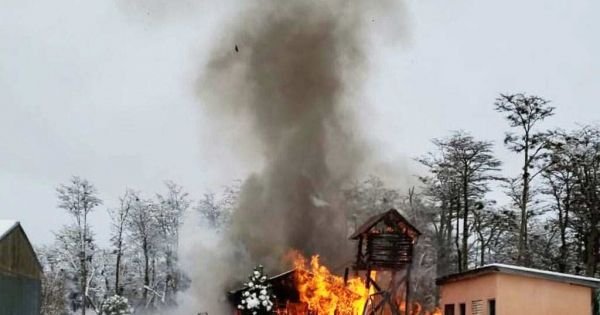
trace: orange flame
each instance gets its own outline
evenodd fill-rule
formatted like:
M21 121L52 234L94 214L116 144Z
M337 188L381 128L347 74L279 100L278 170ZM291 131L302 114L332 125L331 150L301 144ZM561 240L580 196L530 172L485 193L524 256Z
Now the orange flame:
M441 309L438 307L434 308L431 312L425 310L421 304L417 302L412 302L409 314L414 315L442 315ZM402 311L404 315L405 309L405 305L402 301L398 301L398 303L400 307L401 313Z
M353 277L349 279L344 284L344 278L333 274L330 271L326 266L321 265L318 255L312 256L310 262L298 252L294 251L287 256L291 259L296 270L296 284L299 295L300 301L306 304L311 313L322 315L355 315L362 314L365 305L370 295L374 293L374 285L367 289L364 281L359 277ZM425 311L421 305L415 302L411 304L411 315L442 315L441 309L437 308L430 312ZM399 306L403 315L405 304L401 300L397 300ZM371 278L376 280L376 272L372 271Z
M440 308L438 307L436 307L431 313L431 315L442 315L442 312Z
M313 256L309 262L301 255L295 252L291 254L296 272L296 279L300 300L308 305L309 310L320 315L332 315L336 314L354 315L361 314L365 303L370 293L362 279L356 277L349 279L345 284L343 277L333 275L328 268L320 264L319 260L319 256Z

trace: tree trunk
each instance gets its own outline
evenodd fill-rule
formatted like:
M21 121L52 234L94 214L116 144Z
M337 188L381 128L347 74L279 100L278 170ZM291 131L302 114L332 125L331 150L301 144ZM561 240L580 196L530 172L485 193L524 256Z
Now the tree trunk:
M592 277L595 275L597 262L598 234L598 230L597 225L598 222L592 222L591 230L589 234L588 239L586 253L586 276Z
M440 250L437 251L436 274L440 275L444 275L448 274L449 251L444 249L449 249L451 245L451 232L452 228L451 221L452 210L449 206L447 200L444 198L442 201L441 209L440 224L440 228L438 232L437 239L437 246Z
M171 290L173 285L172 280L173 282L173 274L172 257L172 253L170 249L169 249L166 254L166 276L164 289L163 296L164 300L166 303L170 303L170 292L174 292L174 290Z
M117 252L116 260L115 273L115 293L116 295L120 295L121 293L119 289L120 283L120 269L122 253L122 242L119 237L118 247Z
M87 295L86 297L87 285L87 273L86 262L87 258L86 249L87 227L87 217L84 208L83 221L83 229L81 232L81 251L80 255L81 281L80 288L81 292L82 304L81 315L85 315L86 313Z
M521 200L521 214L519 238L518 247L517 259L517 263L527 265L529 264L526 257L528 256L526 252L528 245L528 211L527 206L529 199L529 133L527 130L525 133L524 156L523 175L522 174L523 186Z
M448 207L448 214L446 226L446 233L447 233L446 237L446 241L445 245L448 246L445 248L450 248L450 247L452 243L452 227L453 211L451 203L450 203Z
M477 214L475 214L475 226L477 235L480 245L480 250L479 265L482 266L485 264L485 250L487 245L484 237L482 231L482 226L481 213Z
M142 246L143 244L144 265L145 263L144 270L144 287L149 287L150 280L149 269L149 252L148 243L146 238L144 238ZM147 300L148 290L145 288L143 290L143 300L145 304Z
M81 283L80 281L81 298L82 302L81 315L85 315L86 313L86 286L87 280L86 273L87 273L85 265L85 255L82 255L81 264L80 269L81 267Z
M568 245L566 237L566 233L569 222L568 223L569 218L570 196L570 189L567 182L566 190L566 194L564 207L561 208L560 204L558 205L559 209L560 238L561 238L559 265L559 272L566 273L567 271ZM557 201L560 202L560 200Z
M463 267L462 265L462 270L468 270L468 237L469 239L468 224L469 207L468 196L468 188L467 169L465 171L463 182L463 214L462 249L462 254L463 256L462 261Z
M460 218L459 214L460 208L460 197L456 196L458 197L455 197L456 207L456 223L455 240L455 244L457 251L457 260L458 272L462 272L463 271L462 266L463 266L462 261L462 253L459 239L460 231L460 222L459 218Z
M482 238L481 242L480 255L480 266L484 266L485 264L485 252L486 246L484 241Z
M600 233L599 234L598 226L599 220L597 211L594 207L590 207L591 211L590 232L588 236L586 252L586 276L594 277L596 272L597 267L598 257L598 245ZM600 205L593 205L596 206L600 206Z
M558 214L558 223L560 239L559 254L557 267L558 271L563 273L567 272L568 246L567 240L568 216L570 204L571 189L568 176L559 177L558 182L551 179L552 174L549 178L550 186L552 190L552 195L555 201ZM562 190L560 189L561 185L564 185ZM562 194L560 193L564 193L564 199Z

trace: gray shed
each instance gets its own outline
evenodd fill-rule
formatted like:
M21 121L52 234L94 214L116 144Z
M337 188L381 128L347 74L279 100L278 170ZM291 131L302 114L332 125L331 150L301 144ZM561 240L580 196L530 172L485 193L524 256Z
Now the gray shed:
M0 220L0 315L39 315L41 303L41 286L42 268L32 247L23 229L18 221L4 220Z

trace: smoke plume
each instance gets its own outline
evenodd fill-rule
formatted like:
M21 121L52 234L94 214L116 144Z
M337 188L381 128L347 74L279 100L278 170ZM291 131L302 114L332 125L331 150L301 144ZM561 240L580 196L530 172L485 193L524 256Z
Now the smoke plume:
M372 15L385 6L342 0L312 1L274 1L260 1L260 5L249 8L228 27L224 29L198 83L201 99L216 119L231 119L243 125L250 123L250 130L239 142L248 143L263 157L263 169L244 180L238 206L232 217L231 228L222 238L219 245L207 248L201 244L191 244L195 264L185 269L196 270L190 294L198 303L196 310L220 314L225 313L215 302L226 289L258 263L265 264L270 272L283 270L282 257L292 248L307 255L320 254L325 263L340 264L353 258L349 250L347 222L339 188L354 178L367 154L357 134L358 128L351 109L356 105L355 98L366 73L365 42L366 26L372 22ZM236 152L234 147L232 151L244 157L244 152Z

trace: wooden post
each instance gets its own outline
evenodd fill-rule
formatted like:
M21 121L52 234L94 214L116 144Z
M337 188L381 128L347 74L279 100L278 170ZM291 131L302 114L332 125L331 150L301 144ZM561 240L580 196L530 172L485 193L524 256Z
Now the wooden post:
M359 268L363 267L364 266L359 266L362 262L362 252L363 236L361 236L358 241L358 248L356 260L356 267Z
M350 238L357 241L358 245L354 267L356 273L366 271L365 285L368 290L373 286L375 290L369 297L363 309L363 315L373 315L386 311L389 306L392 315L410 315L411 310L410 295L410 276L413 257L413 247L420 232L414 227L393 208L387 212L371 217ZM389 287L383 287L370 275L373 269L379 272L390 273L392 278ZM405 312L401 312L401 303L397 298L401 295L405 298L404 305ZM399 292L402 285L406 292ZM344 274L344 282L348 274Z
M346 287L347 283L349 274L349 268L346 267L344 273L344 284Z
M405 314L408 315L410 314L410 306L411 306L409 301L410 299L410 280L411 268L411 264L409 264L407 268L407 272L406 279L405 284L406 282L405 299Z

